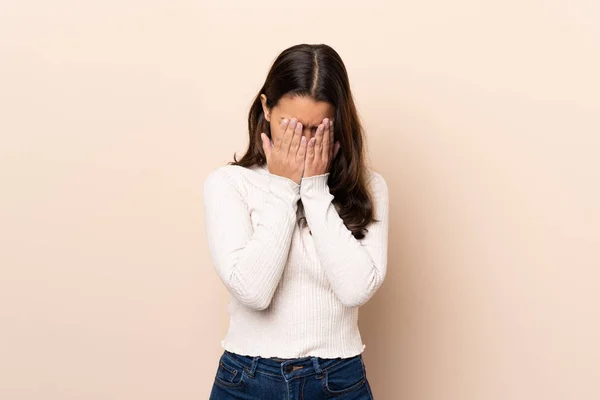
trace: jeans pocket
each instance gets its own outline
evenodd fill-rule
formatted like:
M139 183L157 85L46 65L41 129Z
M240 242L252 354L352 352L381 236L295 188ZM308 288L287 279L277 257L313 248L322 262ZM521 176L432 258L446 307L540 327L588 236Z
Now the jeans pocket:
M215 379L216 383L224 387L234 389L241 388L244 384L246 380L246 374L244 366L227 357L223 354L220 359Z
M332 366L324 371L324 376L322 381L323 389L326 394L334 396L341 395L357 390L364 386L366 380L366 376L360 355L350 358Z

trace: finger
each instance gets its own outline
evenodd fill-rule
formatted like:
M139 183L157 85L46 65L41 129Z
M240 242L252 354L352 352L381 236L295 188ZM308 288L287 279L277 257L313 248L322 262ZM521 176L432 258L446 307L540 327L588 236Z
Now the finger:
M330 151L329 147L330 133L330 120L326 117L323 121L324 126L324 130L322 138L321 146L321 150L323 155L329 155L329 151Z
M308 163L312 163L313 158L314 160L315 154L316 138L314 137L308 141L306 153L306 159Z
M297 154L298 148L299 145L301 140L302 134L302 125L299 121L296 125L295 131L292 140L289 151L290 154Z
M334 131L333 122L334 121L330 120L330 127L329 131L330 131L329 141L328 143L330 151L329 152L330 158L333 158L334 142Z
M286 119L283 119L280 125L280 130L281 134L276 136L278 136L278 138L277 142L274 142L274 147L279 151L281 148L282 144L282 140L285 135L286 130L289 123L289 121L286 117Z
M290 147L291 142L294 134L297 122L296 118L292 118L289 123L285 132L283 136L281 148L282 151L288 152Z
M341 145L339 141L335 143L334 150L333 158L334 160L337 156L341 147Z
M315 139L315 143L316 151L321 151L324 129L325 129L325 125L321 123L318 127L315 136L311 139Z
M327 143L327 148L323 150L325 155L325 151L328 156L330 161L333 157L334 144L333 135L333 122L334 121L330 120L328 126L329 126ZM325 142L325 137L324 140Z
M306 156L307 148L307 140L305 136L302 136L300 142L299 148L298 149L297 156L298 160L304 160Z
M270 140L267 135L263 132L262 134L261 132L262 145L264 152L266 156L267 160L270 159L271 151L271 144Z

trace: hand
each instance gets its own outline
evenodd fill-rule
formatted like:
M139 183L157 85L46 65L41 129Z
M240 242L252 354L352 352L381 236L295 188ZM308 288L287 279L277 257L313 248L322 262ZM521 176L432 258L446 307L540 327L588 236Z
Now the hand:
M285 118L280 125L283 133L280 140L273 144L264 132L261 134L263 149L267 159L267 165L270 173L288 178L299 184L303 175L307 144L306 138L302 134L302 124L298 122L294 117L289 121Z
M304 170L304 177L308 177L323 174L329 171L332 162L338 154L340 147L339 141L334 143L334 133L333 122L326 117L318 127L315 137L311 138L307 146L307 151Z

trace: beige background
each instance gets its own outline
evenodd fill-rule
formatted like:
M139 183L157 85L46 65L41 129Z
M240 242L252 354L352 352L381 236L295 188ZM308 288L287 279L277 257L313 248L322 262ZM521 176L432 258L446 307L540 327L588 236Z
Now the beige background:
M210 264L203 223L202 184L207 173L246 148L246 112L274 57L284 48L301 42L330 44L340 53L348 68L356 100L367 131L372 164L389 182L391 201L389 272L382 288L360 312L368 375L377 399L443 400L600 399L600 156L600 6L594 0L424 1L398 2L369 1L233 2L110 0L101 1L4 1L0 7L0 398L8 400L133 399L207 399L228 324L227 293Z

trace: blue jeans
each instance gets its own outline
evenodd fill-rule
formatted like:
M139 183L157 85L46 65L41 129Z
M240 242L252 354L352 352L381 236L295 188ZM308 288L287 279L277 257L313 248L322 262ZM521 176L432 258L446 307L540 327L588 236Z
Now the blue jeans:
M373 400L373 395L366 374L366 370L361 354L348 358L321 358L312 356L290 359L265 358L241 355L225 350L220 359L209 400L228 400L232 399L247 400L316 400L333 398L348 400Z

